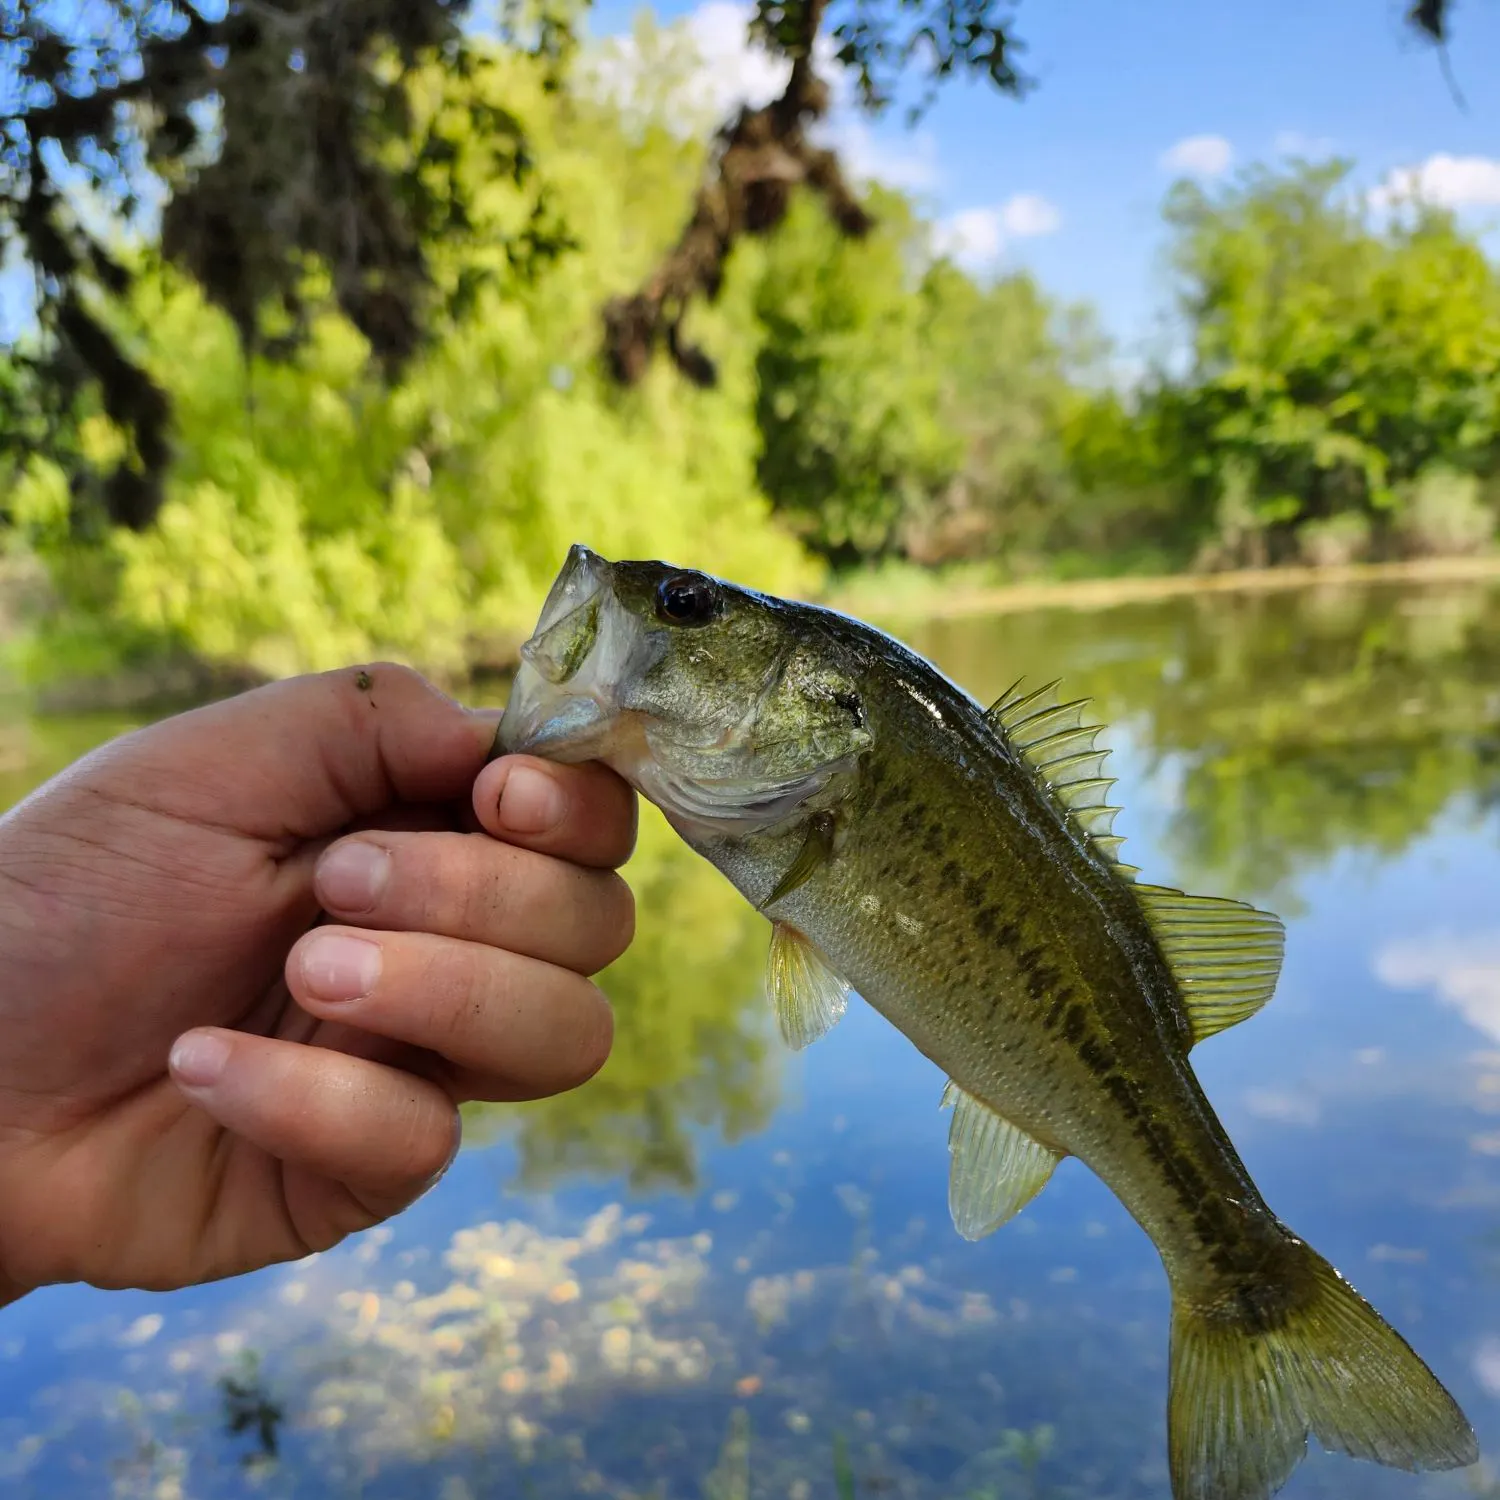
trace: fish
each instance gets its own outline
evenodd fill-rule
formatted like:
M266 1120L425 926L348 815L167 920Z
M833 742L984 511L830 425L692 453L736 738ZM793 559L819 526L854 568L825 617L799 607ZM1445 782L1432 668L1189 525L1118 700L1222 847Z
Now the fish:
M1020 683L987 708L891 635L827 607L770 596L703 571L654 560L614 562L574 545L524 646L493 751L609 764L771 923L766 983L785 1044L800 1050L829 1033L855 996L880 1013L947 1075L949 1211L958 1234L974 1241L997 1230L1032 1203L1064 1159L1075 1156L1106 1184L1155 1245L1172 1291L1166 1421L1173 1500L1264 1500L1283 1486L1315 1437L1324 1449L1410 1471L1460 1468L1478 1461L1476 1435L1458 1404L1409 1345L1325 1258L1283 1224L1266 1204L1199 1083L1189 1058L1197 1044L1256 1015L1277 988L1286 943L1281 919L1244 902L1144 883L1121 855L1097 725L1051 684L1028 692Z

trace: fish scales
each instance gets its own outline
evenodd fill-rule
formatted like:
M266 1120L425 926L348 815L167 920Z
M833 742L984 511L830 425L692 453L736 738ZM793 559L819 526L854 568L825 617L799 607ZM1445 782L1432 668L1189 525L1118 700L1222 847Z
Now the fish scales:
M1132 896L1097 856L1075 842L1025 766L974 706L920 660L899 648L870 670L863 698L874 741L869 766L841 818L837 856L772 909L812 938L840 973L958 1084L1048 1145L1083 1158L1108 1184L1166 1255L1191 1270L1205 1244L1213 1248L1216 1271L1255 1266L1268 1248L1254 1216L1266 1208L1186 1063L1190 1032L1172 981ZM791 832L779 861L761 851L740 859L731 840L693 839L720 867L755 891L759 869L794 859L798 834ZM1129 1118L1128 1134L1108 1128L1111 1108ZM933 753L945 739L960 742L952 758ZM1152 1029L1154 1046L1142 1047L1143 1022Z
M767 983L787 1043L804 1047L834 1026L857 993L949 1076L949 1202L956 1228L970 1239L995 1231L1043 1191L1057 1162L1075 1155L1112 1190L1156 1245L1173 1291L1167 1429L1173 1500L1269 1500L1316 1437L1325 1448L1407 1470L1460 1468L1478 1459L1474 1434L1458 1405L1411 1348L1347 1282L1268 1208L1197 1081L1189 1052L1202 1039L1247 1020L1273 995L1284 936L1278 919L1241 903L1136 884L1118 859L1094 735L1077 705L1010 693L987 712L919 656L867 624L659 562L613 563L575 546L545 602L497 734L496 751L605 762L625 778L773 924Z

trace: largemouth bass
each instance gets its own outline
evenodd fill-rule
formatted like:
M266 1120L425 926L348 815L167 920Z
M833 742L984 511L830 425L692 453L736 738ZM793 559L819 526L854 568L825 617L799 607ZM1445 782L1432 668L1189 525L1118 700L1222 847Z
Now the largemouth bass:
M972 1239L993 1232L1037 1196L1062 1158L1076 1155L1107 1184L1154 1242L1173 1290L1167 1432L1175 1500L1264 1500L1284 1484L1314 1435L1325 1448L1408 1470L1462 1467L1478 1459L1475 1437L1460 1408L1410 1347L1327 1262L1276 1218L1251 1179L1189 1066L1192 1046L1255 1013L1273 994L1284 950L1281 921L1246 904L1139 883L1120 857L1096 727L1050 689L1009 692L988 711L918 656L870 626L819 607L779 600L659 562L610 562L574 546L545 603L497 735L497 749L612 765L772 923L769 986L785 1041L803 1048L835 1025L854 993L879 1010L949 1076L949 1204L957 1231Z

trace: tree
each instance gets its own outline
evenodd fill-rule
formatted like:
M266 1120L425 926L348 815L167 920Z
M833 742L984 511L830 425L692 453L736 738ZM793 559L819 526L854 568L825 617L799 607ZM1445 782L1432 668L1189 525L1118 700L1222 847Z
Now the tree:
M423 342L395 377L373 370L369 340L309 278L308 327L294 351L244 355L232 321L189 277L148 250L139 251L128 292L109 306L107 324L169 397L176 413L176 454L153 525L78 533L72 493L94 467L107 472L125 439L103 411L82 411L82 462L66 470L55 455L36 454L0 500L0 513L43 554L70 610L37 644L38 667L97 676L137 651L276 675L384 652L451 679L477 664L510 662L570 542L583 539L610 555L636 555L650 547L689 564L718 565L773 591L798 591L816 580L797 544L768 524L768 507L755 486L754 360L758 334L748 288L726 296L712 316L737 351L718 390L698 391L661 369L635 389L619 391L596 360L600 303L640 274L671 236L683 192L698 166L701 143L591 97L548 90L546 66L511 47L478 42L462 74L433 62L407 80L414 140L443 131L454 145L447 171L469 203L470 229L425 247L428 280L442 300ZM572 227L577 247L537 275L509 268L506 238L535 217L537 203L555 203ZM493 101L505 100L538 148L538 162L522 182L488 177L481 119Z
M1065 430L1071 409L1082 398L1074 383L1090 373L1103 345L1084 310L1055 305L1026 273L980 281L932 250L932 229L900 194L876 191L869 200L877 224L867 237L849 241L809 202L796 205L757 261L756 309L765 332L757 365L757 415L762 441L759 481L782 518L813 547L840 565L897 555L930 564L969 558L1005 558L1042 551L1076 532Z
M332 300L368 340L374 356L393 372L412 356L431 308L430 245L468 225L468 204L449 172L455 153L451 120L432 121L428 133L414 138L407 86L416 69L435 64L461 75L473 64L471 45L460 25L465 7L442 0L296 0L211 7L188 0L105 0L83 8L8 0L0 4L0 86L12 101L0 133L0 242L20 250L35 271L44 344L39 364L46 379L66 394L93 383L130 444L105 493L111 519L139 529L155 515L169 454L167 396L109 326L102 306L128 289L134 272L119 243L121 223L160 235L162 253L232 317L247 347L291 350L309 328L307 270L320 267ZM491 175L514 178L527 164L519 125L502 103L467 123L483 135ZM547 50L557 29L543 20L538 45ZM518 236L517 254L538 248Z
M764 331L757 363L756 412L762 445L757 471L762 487L782 518L815 549L844 564L902 550L904 526L948 480L962 460L962 440L937 420L942 371L925 334L931 311L922 283L913 284L926 252L927 229L896 194L876 195L880 224L867 238L848 240L810 203L799 204L766 248L756 272L756 313Z
M162 194L161 245L167 260L231 316L244 343L280 356L304 340L315 313L309 294L319 288L366 337L373 357L392 374L414 354L439 302L430 278L430 245L468 226L470 206L449 175L455 145L446 120L413 140L407 88L413 74L433 64L461 74L470 64L476 23L468 0L236 0L211 8L200 0L104 0L82 7L0 0L0 237L35 269L44 344L36 357L45 378L65 395L94 384L129 442L102 495L110 519L140 529L155 515L170 454L168 400L100 311L133 277L113 238L120 219L151 231ZM657 345L665 344L682 370L701 382L713 379L713 363L680 332L687 307L718 294L733 245L779 224L799 183L819 191L843 232L858 237L869 225L832 154L811 144L809 130L827 112L830 92L816 65L824 51L853 75L864 107L886 109L914 58L926 99L943 79L973 73L1016 95L1028 85L1014 63L1020 47L1004 0L757 0L751 32L788 65L787 87L771 105L741 113L721 128L684 231L634 295L611 298L605 310L607 352L617 379L640 380ZM555 85L573 48L570 0L508 0L489 22L542 58ZM490 100L480 128L495 177L524 175L533 154L507 102ZM567 237L543 212L540 221L517 227L507 247L518 263L558 253ZM1417 0L1408 13L1415 28L1441 44L1447 37L1453 0ZM108 208L103 223L78 205L84 187Z
M1475 240L1460 231L1450 213L1419 203L1391 209L1383 222L1350 187L1347 163L1255 170L1216 192L1181 183L1166 205L1193 364L1189 377L1161 392L1156 415L1173 430L1206 529L1217 529L1227 558L1251 561L1275 560L1343 536L1354 550L1396 532L1444 472L1488 476L1500 458L1500 279Z

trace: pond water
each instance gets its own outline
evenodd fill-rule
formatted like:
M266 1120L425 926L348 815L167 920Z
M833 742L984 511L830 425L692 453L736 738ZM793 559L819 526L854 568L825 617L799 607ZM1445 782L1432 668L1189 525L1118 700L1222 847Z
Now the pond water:
M629 876L640 900L637 944L602 980L619 1010L616 1053L595 1082L555 1102L474 1111L465 1152L437 1190L398 1220L321 1256L228 1283L167 1295L50 1288L0 1313L0 1488L14 1497L396 1497L601 1496L667 1500L1164 1497L1167 1287L1152 1245L1084 1166L1069 1160L1024 1215L978 1245L961 1241L948 1221L942 1078L900 1035L862 1005L806 1054L783 1053L760 989L768 926L648 813ZM1393 1319L1468 1409L1484 1447L1500 1453L1500 729L1500 588L1445 586L1209 597L1086 614L1058 611L902 627L901 634L982 699L1024 674L1093 695L1108 731L1127 856L1150 879L1269 904L1289 924L1284 979L1268 1009L1194 1053L1200 1077L1271 1204ZM1315 1453L1283 1492L1287 1497L1500 1495L1494 1469L1414 1477ZM125 721L20 722L0 723L0 807Z

